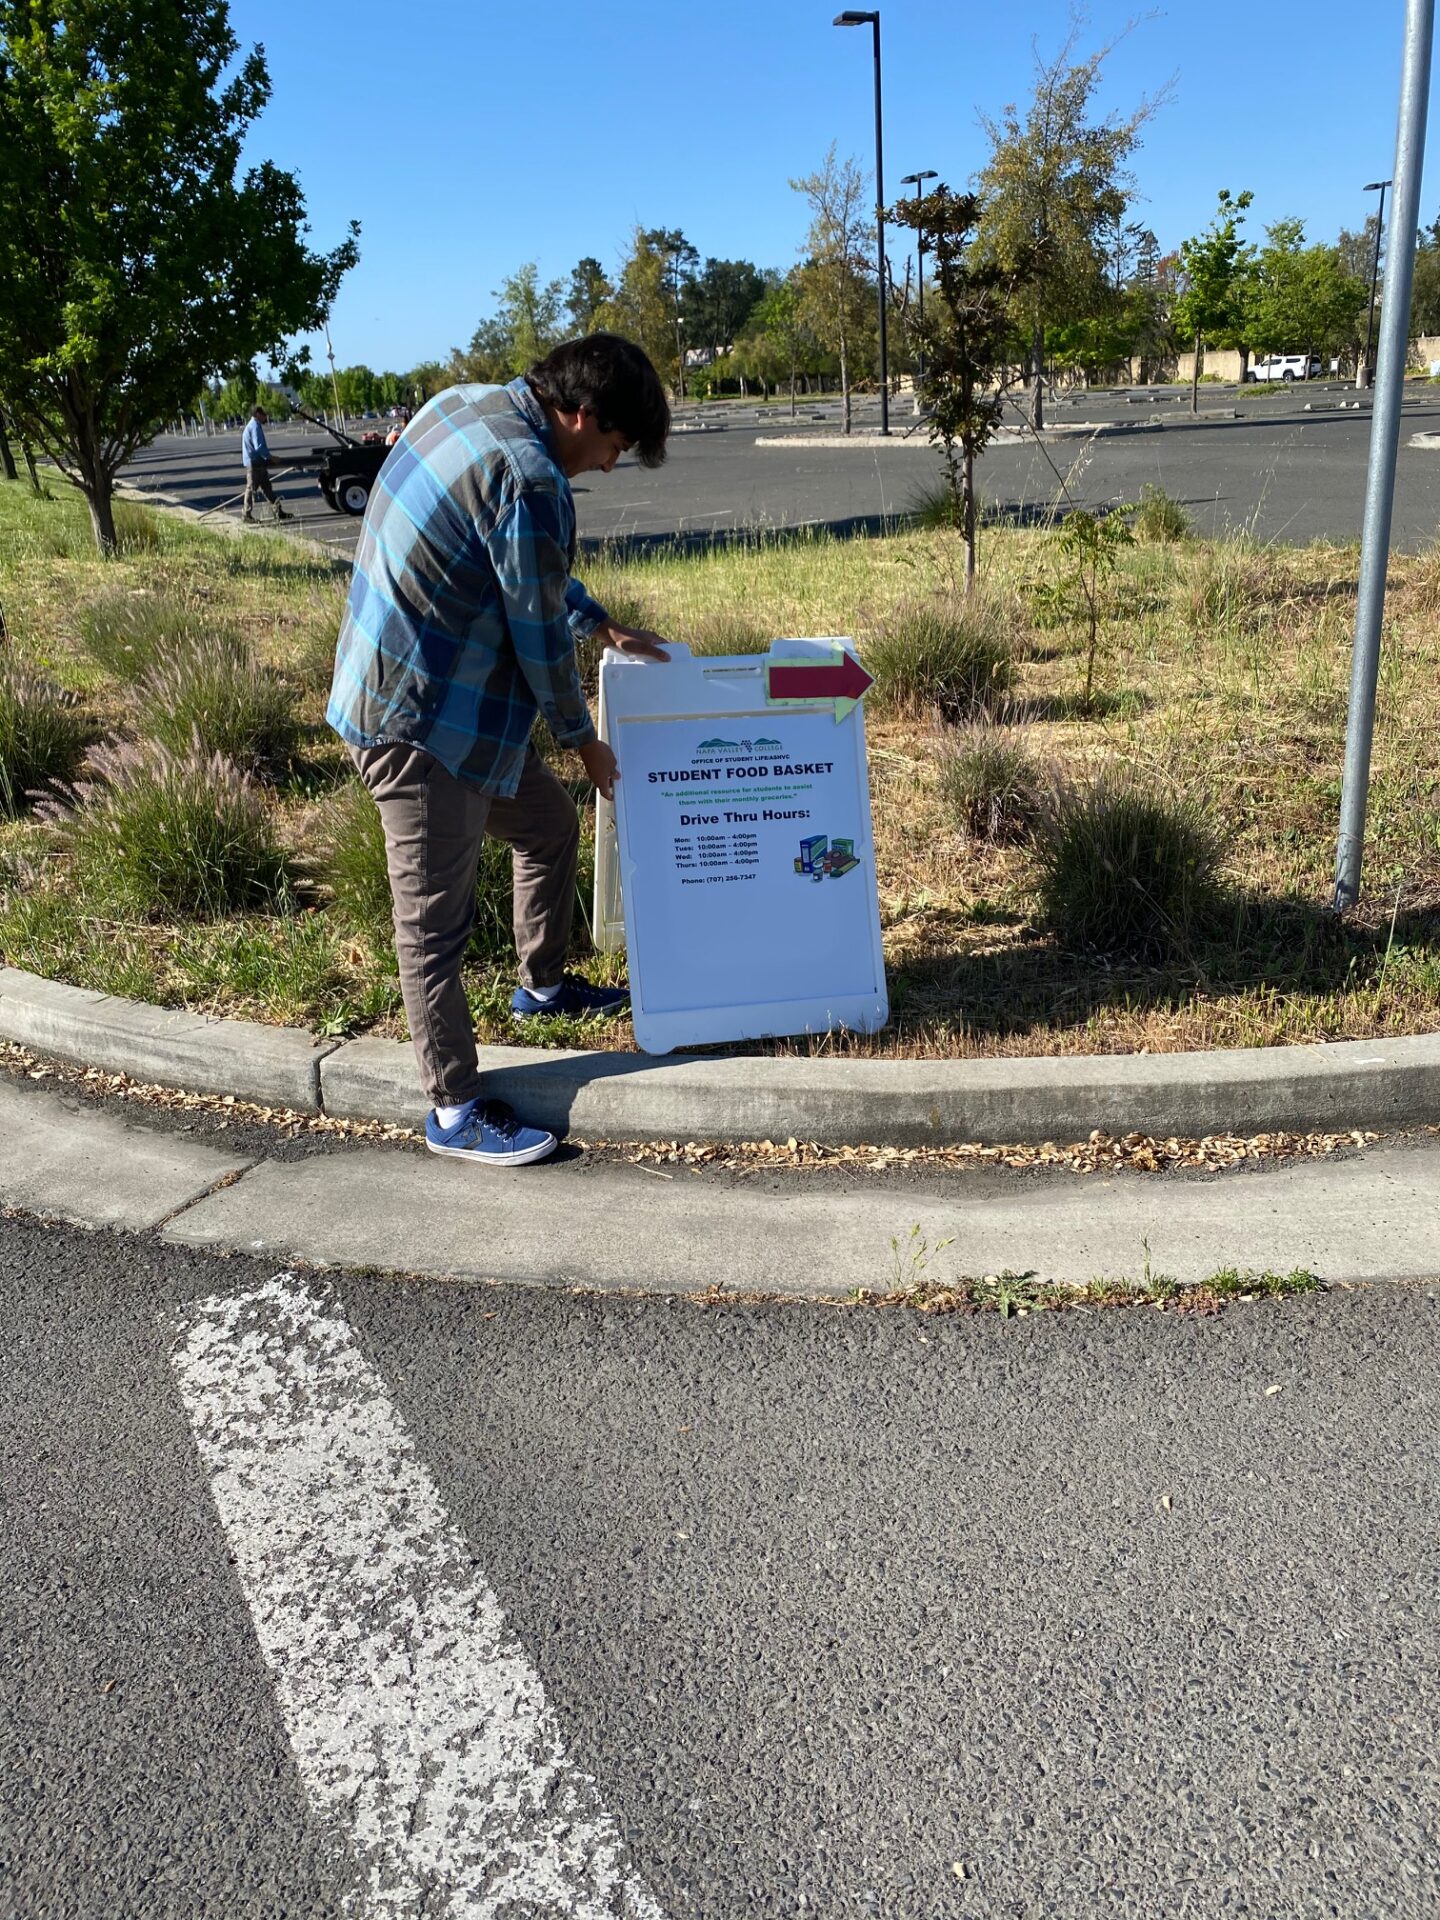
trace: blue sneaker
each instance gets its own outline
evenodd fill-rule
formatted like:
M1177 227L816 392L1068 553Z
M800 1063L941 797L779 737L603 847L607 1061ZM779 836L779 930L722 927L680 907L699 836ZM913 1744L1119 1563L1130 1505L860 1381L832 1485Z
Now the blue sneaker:
M573 975L565 975L558 992L548 999L541 999L522 986L517 988L512 998L512 1012L518 1022L540 1016L609 1019L628 1009L630 999L628 988L598 988Z
M514 1167L536 1162L548 1156L556 1148L556 1138L550 1132L522 1124L506 1103L475 1100L450 1129L441 1127L433 1110L427 1115L425 1128L426 1144L431 1152L489 1166Z

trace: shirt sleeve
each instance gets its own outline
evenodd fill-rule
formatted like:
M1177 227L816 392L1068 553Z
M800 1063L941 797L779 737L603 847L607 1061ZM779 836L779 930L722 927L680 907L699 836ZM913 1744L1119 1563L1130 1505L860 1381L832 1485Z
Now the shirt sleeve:
M568 530L563 526L560 504L550 493L527 491L519 494L496 524L487 540L518 664L558 745L573 747L585 746L597 738L581 685L571 623Z
M606 611L587 591L580 581L572 577L568 581L565 597L571 633L578 638L588 637L597 626L608 621L609 617Z

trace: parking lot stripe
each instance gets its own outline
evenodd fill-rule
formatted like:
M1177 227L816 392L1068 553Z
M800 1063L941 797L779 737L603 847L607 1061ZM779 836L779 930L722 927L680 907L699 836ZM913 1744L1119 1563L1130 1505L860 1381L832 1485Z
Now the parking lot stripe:
M545 1693L377 1376L328 1290L283 1272L255 1290L201 1301L185 1313L172 1359L181 1395L276 1692L301 1779L317 1813L357 1864L362 1890L351 1909L365 1920L489 1920L521 1913L547 1920L663 1920L658 1903L625 1863L619 1835L592 1782L569 1763Z

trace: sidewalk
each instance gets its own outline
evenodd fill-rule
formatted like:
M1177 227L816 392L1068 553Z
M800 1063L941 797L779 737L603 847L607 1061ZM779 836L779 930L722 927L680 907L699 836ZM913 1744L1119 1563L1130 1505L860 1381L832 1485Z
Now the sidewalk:
M352 1145L284 1159L252 1141L220 1146L28 1081L0 1077L0 1204L96 1227L155 1234L168 1243L465 1281L830 1298L917 1281L907 1248L925 1246L929 1281L1012 1270L1075 1285L1100 1276L1138 1279L1147 1268L1191 1284L1223 1268L1284 1271L1304 1266L1331 1284L1432 1277L1440 1272L1440 1139L1386 1143L1350 1158L1274 1163L1212 1177L942 1174L902 1182L795 1174L739 1179L680 1166L671 1174L573 1155L510 1175L456 1166L415 1149Z

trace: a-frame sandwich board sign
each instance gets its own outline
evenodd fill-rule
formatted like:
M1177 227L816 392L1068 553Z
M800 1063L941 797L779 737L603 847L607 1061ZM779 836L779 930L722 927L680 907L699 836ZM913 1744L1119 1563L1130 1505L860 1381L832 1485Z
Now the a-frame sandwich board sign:
M865 746L862 692L868 681L844 639L778 640L765 655L695 657L677 644L663 666L608 651L601 664L601 730L617 754L620 772L613 811L602 803L597 823L595 934L602 948L626 943L636 1039L647 1053L770 1036L881 1029L888 1019Z

